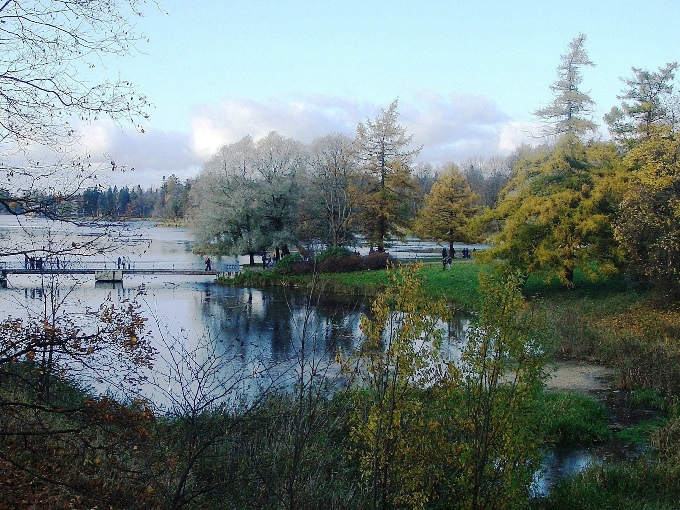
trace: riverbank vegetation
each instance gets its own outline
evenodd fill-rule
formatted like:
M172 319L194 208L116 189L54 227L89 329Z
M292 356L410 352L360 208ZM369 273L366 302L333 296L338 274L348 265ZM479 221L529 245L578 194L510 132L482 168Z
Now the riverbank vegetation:
M624 81L621 104L606 117L612 141L594 138L589 96L579 90L582 66L591 66L580 34L562 57L551 105L536 112L553 142L519 149L509 157L435 167L414 164L420 150L398 120L397 100L375 118L358 122L355 136L326 135L307 145L272 132L257 141L248 136L217 151L194 181L183 184L173 175L156 191L93 188L88 162L75 159L46 170L32 160L4 170L9 186L0 190L0 208L11 215L38 214L47 218L156 216L190 222L201 252L255 256L272 251L277 269L245 272L232 283L253 286L281 285L308 290L310 298L324 292L371 299L374 305L361 324L361 349L335 353L341 372L322 365L303 323L300 348L285 373L296 381L286 390L262 382L267 373L240 374L235 380L220 380L220 368L239 356L229 352L172 350L179 370L155 389L172 393L172 406L154 410L153 403L134 399L135 367L153 363L153 353L134 305L122 311L106 305L82 324L84 313L60 315L56 307L25 323L8 317L0 325L0 506L15 508L289 508L369 509L412 508L670 508L677 501L680 464L680 307L678 206L680 138L674 86L676 62L652 72L633 67L633 77ZM628 435L649 436L648 452L640 461L597 467L560 484L546 498L532 498L531 486L545 445L606 440L611 435L602 406L594 399L544 393L550 359L591 360L615 367L619 389L648 397L666 418ZM105 102L59 101L31 86L34 75L7 88L18 104L35 105L14 113L2 130L6 156L31 143L60 152L71 144L71 116L124 118L142 116L147 103L127 82L103 83ZM51 45L54 12L15 16L18 3L5 3L2 20L20 51L41 57L28 73L50 70L53 62L72 62L106 53L125 54L137 37L114 7L72 1L58 16L78 42L118 26L114 39L92 40L87 53L77 46ZM438 262L385 269L390 240L417 234L449 247ZM439 327L455 309L475 312L459 357L445 357ZM115 395L105 396L72 373L75 366L119 376L118 362L132 368ZM55 97L89 97L67 63ZM356 247L361 242L379 254L370 261L357 257L325 258L324 248ZM456 241L489 243L472 261L455 259L447 266ZM2 255L26 255L26 246L3 243ZM32 250L45 254L63 254L47 242ZM72 244L68 250L97 252L97 247ZM54 192L55 175L72 188ZM312 275L293 270L311 262ZM30 20L40 36L16 20ZM26 188L21 181L33 174L35 184ZM259 389L254 395L244 390L248 382Z

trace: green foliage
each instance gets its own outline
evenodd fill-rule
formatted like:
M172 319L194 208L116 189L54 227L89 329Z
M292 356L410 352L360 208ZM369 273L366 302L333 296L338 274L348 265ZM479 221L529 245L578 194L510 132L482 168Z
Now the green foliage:
M294 254L289 254L282 257L276 264L275 268L276 272L283 274L294 274L294 267L303 263L303 257L296 253Z
M439 351L442 334L437 322L447 314L442 303L427 300L422 291L422 285L418 275L419 265L410 265L388 272L389 286L375 300L371 309L372 315L362 317L361 328L364 336L358 360L346 362L348 367L357 366L355 374L366 388L369 401L367 406L358 406L352 418L351 438L360 462L362 474L373 508L390 508L396 505L406 505L412 508L424 508L433 494L433 488L443 475L440 466L430 466L429 443L423 444L423 438L429 437L427 421L423 418L423 403L418 397L418 390L439 382Z
M612 137L623 150L629 150L642 140L649 137L660 128L677 131L677 121L674 103L678 100L673 93L673 84L675 73L678 67L677 62L670 62L656 72L634 67L632 69L634 77L621 79L626 87L621 96L622 102L620 107L613 107L609 114L605 115L605 119Z
M341 259L350 257L354 255L353 251L345 247L329 247L321 252L316 258L316 263L321 263L329 258Z
M612 223L618 200L618 189L614 184L620 167L619 158L612 145L593 143L587 147L574 136L564 136L554 148L537 150L533 155L527 155L516 164L514 177L504 191L497 208L485 212L480 222L488 228L500 226L500 231L491 234L493 247L480 255L487 261L500 259L527 277L534 274L543 274L548 281L556 278L566 286L574 287L574 270L578 267L592 279L615 273L623 262L622 254L613 237ZM598 269L597 273L590 270L595 262Z
M677 503L680 499L680 486L677 482L680 472L676 469L669 468L642 460L635 463L625 463L593 467L568 479L560 481L552 488L549 496L533 502L532 509L540 510L672 510L677 508Z
M544 433L544 441L560 444L585 444L603 441L610 439L612 434L608 426L608 417L604 405L593 398L585 395L574 393L545 393L542 398L542 406Z
M518 508L526 506L529 488L540 459L539 443L540 429L540 394L546 375L545 366L550 356L549 346L542 334L541 318L521 299L520 278L500 267L479 276L482 296L479 319L470 329L467 343L461 356L460 371L462 375L462 401L455 412L460 413L461 434L459 460L462 472L455 485L465 508Z
M646 445L650 444L652 434L653 434L666 424L667 420L659 418L659 419L650 420L639 423L630 428L626 428L617 432L615 436L617 439L631 444Z
M647 388L640 388L630 392L629 400L635 405L661 411L665 410L666 406L666 401L659 391Z

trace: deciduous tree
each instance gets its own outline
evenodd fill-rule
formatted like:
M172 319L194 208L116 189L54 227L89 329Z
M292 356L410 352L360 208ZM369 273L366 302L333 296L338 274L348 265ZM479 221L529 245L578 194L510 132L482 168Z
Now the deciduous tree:
M391 105L372 121L368 119L358 124L356 136L356 157L366 176L366 180L363 184L364 199L362 204L361 223L367 239L382 251L392 235L400 235L400 230L407 226L411 211L409 201L414 194L415 187L411 174L411 166L414 158L422 148L408 149L412 142L412 135L407 137L405 128L398 123L398 101L394 100Z
M626 166L632 172L630 184L621 204L620 211L615 224L616 239L620 242L627 255L628 270L642 280L651 282L664 288L676 290L680 289L680 224L677 220L680 216L680 142L677 136L671 136L668 130L662 130L647 137L639 142L626 156Z
M550 87L555 96L551 104L534 112L536 116L545 121L548 125L544 131L548 135L558 136L568 133L578 137L596 129L596 125L591 119L592 111L594 103L588 94L579 89L582 81L582 67L595 65L589 58L585 49L586 35L580 34L570 42L567 52L561 56L561 62L557 69L559 78Z
M145 0L94 0L90 1L64 0L45 2L34 0L13 0L0 3L0 24L2 28L2 50L0 58L0 151L3 161L0 171L4 182L9 183L10 197L0 197L0 207L12 214L38 213L53 217L55 211L46 206L46 198L55 197L60 201L73 200L93 174L86 161L72 156L67 151L77 140L71 122L75 120L89 121L102 117L135 122L144 115L147 99L135 90L132 84L120 78L104 79L99 72L106 57L128 55L142 38L127 19L128 15L138 16ZM35 148L46 149L54 155L39 161L29 155Z
M617 270L622 261L621 253L614 239L612 223L617 210L619 197L615 185L615 176L621 168L620 159L612 145L595 143L587 147L574 136L566 135L555 147L541 147L518 162L515 167L515 175L504 191L497 208L486 211L481 220L487 226L499 226L499 233L491 233L492 248L484 253L484 257L504 260L527 277L534 273L540 273L549 280L555 277L567 286L573 286L574 269L577 265L594 279L597 275L590 264L597 261L599 274L607 274Z
M470 220L480 209L477 203L479 197L471 189L465 177L454 164L450 164L446 170L439 177L426 197L424 207L420 210L413 229L423 238L430 238L438 242L444 241L449 243L449 251L452 252L454 242L469 242L471 238L467 228Z
M633 67L634 78L621 78L626 88L618 98L622 100L621 107L614 107L605 117L611 135L624 150L629 150L641 139L649 138L661 128L665 128L676 133L678 126L678 98L673 93L673 82L678 65L676 61L665 65L655 72Z

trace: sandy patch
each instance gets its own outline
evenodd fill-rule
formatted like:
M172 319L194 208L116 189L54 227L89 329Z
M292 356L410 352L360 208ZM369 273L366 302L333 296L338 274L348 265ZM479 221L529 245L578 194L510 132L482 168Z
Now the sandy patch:
M579 362L557 362L554 366L551 374L546 383L547 390L562 391L574 391L583 392L600 391L609 389L613 389L615 372L613 369L594 364Z

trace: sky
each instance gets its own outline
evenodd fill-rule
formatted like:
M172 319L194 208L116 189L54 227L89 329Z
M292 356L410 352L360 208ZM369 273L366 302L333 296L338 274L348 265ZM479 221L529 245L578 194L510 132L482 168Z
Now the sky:
M601 117L620 102L623 78L633 77L631 67L654 70L680 58L680 3L675 0L477 0L473 1L439 0L247 0L159 0L159 8L148 4L142 18L135 18L136 28L147 37L130 56L105 62L104 72L132 81L152 104L141 134L131 126L102 120L81 127L81 147L96 160L112 160L128 170L109 177L118 184L160 187L163 178L173 174L184 180L198 175L204 163L221 147L250 135L256 140L273 131L306 143L331 133L355 134L358 123L375 118L397 98L400 123L413 138L413 146L424 146L417 161L436 165L508 154L522 143L536 143L541 129L532 113L554 99L549 86L556 80L560 57L579 33L586 34L585 48L595 67L584 68L582 88L596 103L593 120L601 126L601 137L608 136Z

